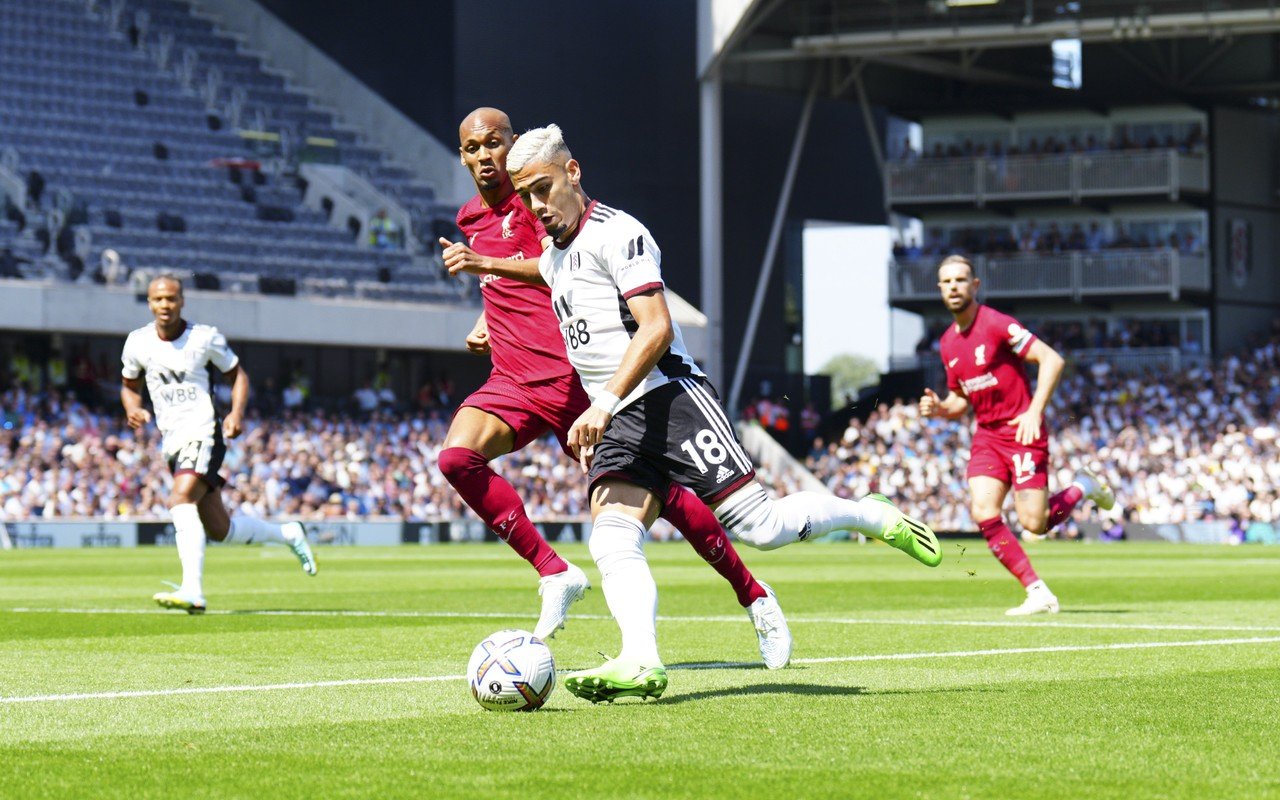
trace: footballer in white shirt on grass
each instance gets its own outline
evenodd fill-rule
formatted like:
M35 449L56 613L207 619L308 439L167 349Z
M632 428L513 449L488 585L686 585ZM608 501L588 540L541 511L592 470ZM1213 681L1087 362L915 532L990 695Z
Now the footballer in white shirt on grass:
M601 666L567 675L566 689L595 703L625 697L658 698L668 685L656 642L657 591L642 548L645 533L658 515L670 481L682 484L702 499L739 541L765 550L839 531L856 531L889 543L928 565L937 566L943 554L930 528L902 514L883 497L872 496L856 501L805 492L774 501L758 481L710 382L688 353L666 303L660 266L661 252L647 229L631 215L589 199L581 185L581 167L568 150L559 127L552 125L520 135L508 154L507 166L517 192L554 241L537 263L514 261L490 268L497 274L549 286L568 355L593 403L570 428L567 440L589 476L593 525L588 545L600 571L607 604L622 632L621 653Z
M174 477L169 502L183 581L175 591L157 593L153 598L160 606L196 613L204 613L203 568L206 540L243 543L279 542L290 547L307 575L315 575L318 568L301 523L291 522L279 525L243 515L232 518L223 504L219 471L226 451L224 440L239 437L250 390L249 376L221 333L213 326L190 323L182 318L183 288L180 279L166 274L150 282L146 299L155 321L130 333L123 348L121 399L129 426L138 431L153 420L152 413L143 406L142 383L144 374L156 424L163 436L162 450ZM211 369L217 369L231 385L231 409L221 421L217 416L210 386Z

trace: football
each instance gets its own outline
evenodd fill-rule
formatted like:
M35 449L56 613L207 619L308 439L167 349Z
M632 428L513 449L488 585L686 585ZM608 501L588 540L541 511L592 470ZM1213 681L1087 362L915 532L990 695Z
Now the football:
M550 650L542 640L525 630L511 629L494 632L476 646L469 661L467 675L472 695L483 708L493 711L533 711L543 705L555 686L556 675L553 657Z

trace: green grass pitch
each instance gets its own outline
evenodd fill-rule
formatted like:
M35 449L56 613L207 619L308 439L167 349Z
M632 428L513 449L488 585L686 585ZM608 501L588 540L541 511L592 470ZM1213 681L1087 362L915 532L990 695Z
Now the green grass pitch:
M1280 550L1137 544L1099 546L1045 543L1029 547L1034 563L1063 601L1056 617L1009 621L1002 612L1022 599L1020 590L978 542L947 542L947 562L932 571L881 545L819 544L744 555L759 577L776 587L796 638L793 666L779 672L759 668L754 631L726 585L683 544L648 546L660 593L659 637L671 684L661 701L593 706L557 687L544 710L531 714L488 713L474 703L461 676L473 645L494 629L533 626L538 603L534 573L501 545L319 550L321 574L308 580L284 548L210 548L207 560L208 615L197 617L155 609L149 596L179 572L173 549L0 552L0 797L252 798L645 798L650 797L1211 798L1280 797ZM561 672L590 665L617 647L616 628L596 587L551 645ZM599 581L584 546L561 549Z

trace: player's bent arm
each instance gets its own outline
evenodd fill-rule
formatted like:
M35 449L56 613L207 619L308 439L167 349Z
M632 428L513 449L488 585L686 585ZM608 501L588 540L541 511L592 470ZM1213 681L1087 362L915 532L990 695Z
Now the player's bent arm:
M250 393L250 381L247 372L238 362L235 367L223 373L224 378L232 382L231 399L231 408L223 422L224 435L231 439L239 436Z
M482 274L490 274L502 277L506 277L535 285L546 286L546 282L539 270L539 261L535 259L506 259L486 258L487 265L485 270Z
M443 249L442 259L450 274L468 273L480 276L491 275L510 278L535 285L547 285L539 270L537 259L500 259L481 255L465 244L452 242L442 237L438 240Z
M1038 364L1037 386L1029 408L1042 415L1059 381L1065 366L1065 360L1056 350L1042 340L1037 339L1030 347L1025 357L1026 361Z
M465 338L465 343L469 352L478 355L487 355L490 351L486 318L482 310L471 331Z
M231 412L243 416L246 410L250 393L250 380L246 370L238 364L227 372L223 373L224 378L232 382L232 405Z
M947 419L957 419L965 415L968 411L970 407L970 403L964 395L951 390L946 397L939 401L938 405L939 409L939 415Z
M144 407L141 392L141 378L122 378L122 383L120 396L129 426L136 429L150 421L150 415Z
M618 369L605 387L606 391L620 398L627 397L655 366L674 340L675 336L669 309L662 289L657 288L633 296L626 301L629 309L638 326L624 354Z

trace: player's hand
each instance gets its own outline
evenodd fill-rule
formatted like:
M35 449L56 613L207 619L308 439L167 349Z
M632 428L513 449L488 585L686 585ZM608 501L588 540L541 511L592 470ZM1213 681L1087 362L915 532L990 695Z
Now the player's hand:
M1040 438L1042 422L1042 415L1029 408L1009 421L1008 426L1017 426L1016 441L1022 445L1029 445L1035 442Z
M127 423L131 429L138 430L151 422L152 416L150 412L145 409L140 408L128 412L126 416Z
M567 441L575 457L585 473L589 471L595 448L602 440L605 431L613 416L603 409L593 406L587 409L570 428Z
M239 413L231 412L224 418L222 427L224 437L228 439L233 439L238 437L241 433L243 429L242 424L242 417Z
M491 351L489 336L486 323L480 322L476 326L467 336L465 340L466 346L469 352L478 355L488 355Z
M931 388L925 388L924 393L918 403L919 413L924 417L933 417L939 413L941 403L937 394Z
M441 236L438 241L443 249L442 257L445 265L451 276L463 272L479 275L488 274L485 265L488 259L482 256L463 243L454 243Z

